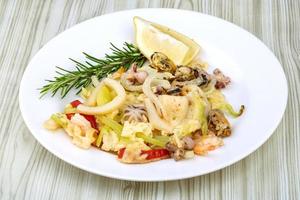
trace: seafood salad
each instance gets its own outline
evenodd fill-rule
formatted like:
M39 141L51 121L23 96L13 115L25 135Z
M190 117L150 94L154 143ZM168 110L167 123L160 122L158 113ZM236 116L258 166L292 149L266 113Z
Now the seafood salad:
M115 154L118 160L124 163L145 163L170 158L176 160L189 159L197 155L204 156L209 152L224 145L223 138L228 137L232 134L232 127L227 117L235 118L240 116L244 110L243 104L237 112L226 100L221 91L230 85L231 79L225 75L217 67L211 74L207 72L208 64L195 59L201 49L194 41L179 33L160 25L135 17L136 42L134 46L128 46L128 51L117 48L117 52L110 57L106 56L106 63L99 59L87 57L98 64L84 68L73 75L89 70L89 81L83 80L87 84L79 85L80 92L78 98L66 105L63 111L52 115L44 124L45 129L54 131L62 128L70 137L74 145L87 150L92 147ZM58 87L54 88L53 81L41 92L49 91L55 94ZM114 59L121 59L121 55L126 58L118 66L110 63ZM136 50L140 55L130 60L129 54L130 50ZM65 73L62 78L65 85L69 77ZM93 69L99 65L99 71ZM177 50L175 56L172 48ZM155 41L148 42L150 37ZM82 79L76 79L78 84ZM62 94L67 90L62 88ZM159 36L165 33L164 38ZM56 78L56 82L61 80Z

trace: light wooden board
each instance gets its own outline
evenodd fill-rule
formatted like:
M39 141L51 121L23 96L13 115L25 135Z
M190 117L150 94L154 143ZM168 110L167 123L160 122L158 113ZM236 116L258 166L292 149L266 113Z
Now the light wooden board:
M255 0L251 1L233 0L181 0L144 0L112 0L79 0L75 1L67 0L0 0L0 131L0 199L215 199L300 199L300 193L300 146L300 33L300 4L298 0L293 1L283 0ZM289 98L286 113L281 123L271 138L260 148L245 159L231 166L216 172L199 177L178 181L151 183L142 183L116 180L94 175L71 166L57 158L48 152L35 140L26 127L22 119L18 105L18 89L23 72L31 57L48 41L62 31L80 22L96 16L115 11L143 7L166 7L193 10L219 17L232 22L244 28L258 37L273 51L283 65L289 83Z

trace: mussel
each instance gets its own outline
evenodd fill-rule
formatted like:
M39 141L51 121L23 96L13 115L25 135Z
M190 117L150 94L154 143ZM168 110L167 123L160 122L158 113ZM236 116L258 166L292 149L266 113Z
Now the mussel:
M226 137L231 135L231 129L229 121L227 120L222 112L223 111L221 111L217 109L212 109L214 110L209 111L208 116L208 129L212 132L217 136L222 137Z
M174 64L172 60L170 60L165 54L158 52L156 52L152 54L150 58L150 66L158 70L158 71L162 71L167 72L174 73L176 69L176 65Z

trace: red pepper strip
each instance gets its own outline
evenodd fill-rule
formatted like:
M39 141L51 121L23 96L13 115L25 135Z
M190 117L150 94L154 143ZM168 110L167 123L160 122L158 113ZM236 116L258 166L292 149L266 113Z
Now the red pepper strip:
M121 148L118 153L118 158L121 159L122 159L123 156L126 148Z
M66 115L69 120L71 120L71 118L76 114L74 113L67 113Z
M90 115L80 114L82 115L86 118L85 119L89 121L91 125L91 127L97 130L97 125L96 120L94 116L95 115Z
M81 115L88 121L90 122L92 128L96 129L97 131L97 125L95 117L92 115L79 114ZM71 120L71 118L76 114L74 113L67 113L66 115L69 120Z
M142 150L142 154L141 152L142 156L143 154L147 154L147 155L146 159L149 160L163 157L168 156L170 155L168 150L166 149L153 149L151 150Z
M82 104L82 102L78 100L75 100L70 103L72 106L72 107L77 108L78 105Z
M170 155L169 151L166 149L154 149L150 150L142 150L141 155L145 154L147 155L146 159L149 160L163 157L168 156ZM123 156L125 151L125 148L123 148L119 150L118 157L120 159L122 159Z
M97 125L95 117L92 115L90 115L80 114L85 117L85 119L89 121L91 125L91 127L97 130ZM75 100L70 103L73 108L75 108L79 105L83 103L82 102L78 100ZM70 113L66 114L68 119L70 120L74 115L74 113Z

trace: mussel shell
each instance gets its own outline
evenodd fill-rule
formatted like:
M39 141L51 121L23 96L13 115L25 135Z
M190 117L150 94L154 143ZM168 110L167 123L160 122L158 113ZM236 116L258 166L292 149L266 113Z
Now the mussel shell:
M150 62L151 62L150 66L158 70L158 71L162 71L174 73L175 69L176 71L176 66L173 62L173 61L168 58L165 54L158 52L156 52L152 54L150 58Z

